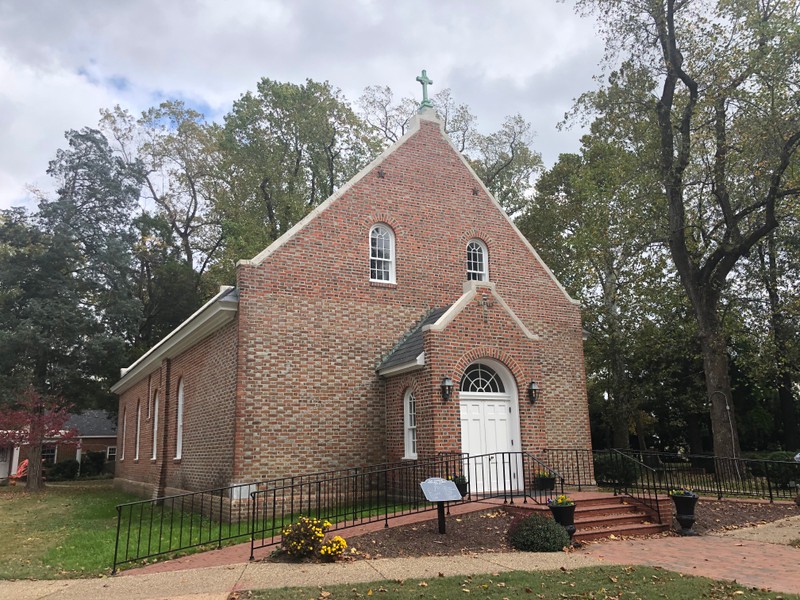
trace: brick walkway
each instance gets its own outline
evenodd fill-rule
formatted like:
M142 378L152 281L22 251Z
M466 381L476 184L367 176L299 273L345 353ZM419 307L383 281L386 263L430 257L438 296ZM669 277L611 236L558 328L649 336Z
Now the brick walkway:
M692 537L672 537L610 541L590 545L582 551L603 561L618 564L634 564L656 566L686 574L733 581L745 586L791 593L800 594L800 550L793 547L711 535Z

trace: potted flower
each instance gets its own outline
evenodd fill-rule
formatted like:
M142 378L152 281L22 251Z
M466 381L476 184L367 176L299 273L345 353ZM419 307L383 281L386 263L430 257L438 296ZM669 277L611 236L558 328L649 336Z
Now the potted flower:
M469 483L467 479L464 475L456 475L448 477L455 485L462 497L466 496L469 492Z
M695 507L699 496L691 490L683 488L677 488L669 490L669 495L672 499L676 510L676 518L681 527L679 534L684 536L691 535L699 535L691 529L695 521Z
M555 476L549 470L538 470L534 472L533 483L534 490L551 491L555 489Z
M571 540L576 530L574 522L575 502L569 497L563 494L548 500L548 506L552 513L555 521L564 527Z

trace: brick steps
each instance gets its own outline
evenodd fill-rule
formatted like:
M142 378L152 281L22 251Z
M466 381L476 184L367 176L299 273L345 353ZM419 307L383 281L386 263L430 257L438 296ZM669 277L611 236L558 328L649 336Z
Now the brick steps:
M576 532L574 537L575 541L589 541L614 536L633 536L650 535L669 530L671 521L670 514L662 508L663 523L659 525L655 512L624 497L601 493L573 494L576 503L575 520ZM547 506L528 503L505 507L512 513L522 515L536 512L551 515Z

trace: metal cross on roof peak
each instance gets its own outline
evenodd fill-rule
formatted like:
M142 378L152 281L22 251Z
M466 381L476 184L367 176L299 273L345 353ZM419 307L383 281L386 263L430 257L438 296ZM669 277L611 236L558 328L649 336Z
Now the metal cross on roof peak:
M429 100L427 87L433 84L433 81L428 78L427 74L425 69L423 69L421 75L416 77L416 81L420 82L423 88L423 99L420 105L419 110L426 108L432 108L433 106L432 102Z

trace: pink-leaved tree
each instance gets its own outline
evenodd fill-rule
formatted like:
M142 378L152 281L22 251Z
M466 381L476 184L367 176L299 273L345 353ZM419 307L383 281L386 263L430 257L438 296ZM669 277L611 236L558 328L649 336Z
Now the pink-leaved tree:
M44 397L32 387L28 387L9 409L0 410L0 446L27 446L28 465L27 486L28 491L39 491L43 488L42 449L45 442L69 443L75 440L78 430L65 428L71 406L56 399Z

